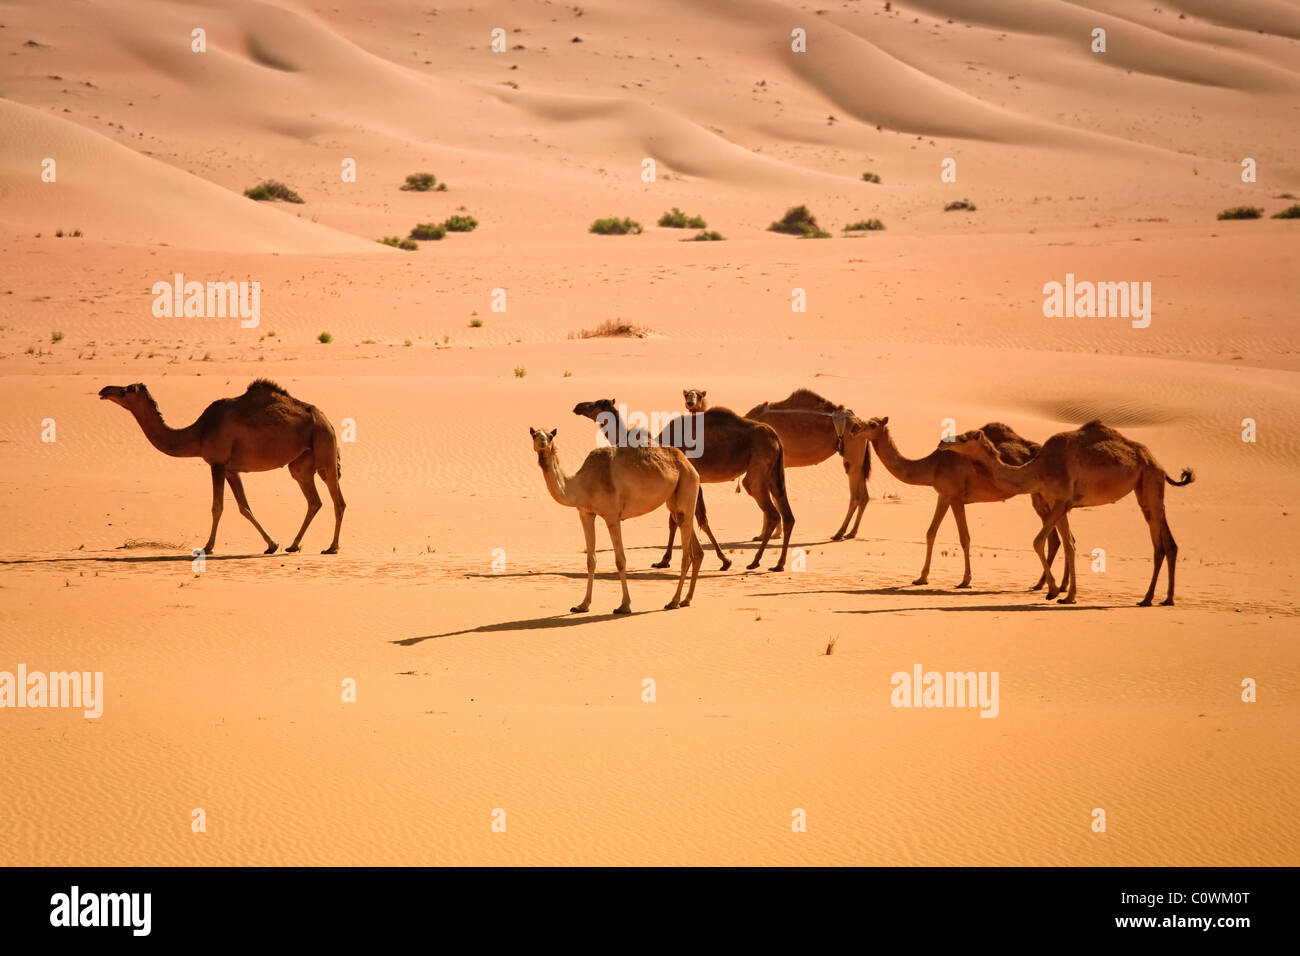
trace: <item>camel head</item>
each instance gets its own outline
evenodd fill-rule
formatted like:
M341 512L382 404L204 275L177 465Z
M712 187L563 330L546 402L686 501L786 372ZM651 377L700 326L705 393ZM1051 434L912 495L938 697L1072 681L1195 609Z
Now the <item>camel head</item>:
M553 429L548 433L542 430L534 429L530 427L530 435L533 441L533 445L534 449L540 456L549 450L553 450L553 441L558 429Z
M864 422L855 418L848 419L845 433L847 437L855 437L859 435L864 435L868 441L874 441L887 435L887 425L889 421L889 416L883 417L874 417Z
M573 414L589 418L594 421L600 421L599 416L603 414L613 416L616 420L618 416L615 399L611 398L579 403L573 408Z
M685 406L688 412L697 413L707 410L706 394L706 390L691 389L683 391Z
M99 395L100 400L109 400L131 411L138 409L156 405L144 384L137 383L125 387L115 386L106 386L100 390Z
M998 459L997 449L987 437L982 430L976 429L956 436L949 441L941 443L940 447L945 447L965 457L981 460Z

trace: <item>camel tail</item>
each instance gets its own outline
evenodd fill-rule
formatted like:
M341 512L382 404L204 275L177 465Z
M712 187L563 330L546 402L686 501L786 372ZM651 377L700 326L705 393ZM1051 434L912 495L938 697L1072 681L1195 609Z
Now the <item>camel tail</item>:
M775 465L775 474L774 481L776 489L778 493L778 501L787 498L785 478L784 459L783 446L778 446L778 454Z
M1181 475L1180 480L1175 481L1167 475L1165 477L1166 482L1172 486L1177 487L1182 487L1191 483L1196 479L1191 468L1184 468Z
M864 444L864 453L863 470L865 479L870 479L872 461L871 458L871 445L869 441Z

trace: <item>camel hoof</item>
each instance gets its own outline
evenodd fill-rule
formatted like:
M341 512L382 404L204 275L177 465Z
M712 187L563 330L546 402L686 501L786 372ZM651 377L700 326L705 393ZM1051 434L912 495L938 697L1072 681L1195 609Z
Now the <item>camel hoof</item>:
M724 571L729 570L732 565L731 559L725 559L721 565L719 570Z
M656 569L663 569L669 567L670 562L667 558L658 562L652 564L650 567Z
M1044 582L1040 580L1039 582L1031 586L1028 590L1030 592L1038 591L1044 586Z
M1161 602L1161 606L1174 606L1174 599L1171 597Z
M679 608L682 605L678 602L674 601L669 603L664 606L664 610L671 610Z
M784 572L785 568L783 563L774 566L769 569L772 572Z
M321 554L325 555L338 554L338 547L332 547L322 551Z
M268 555L276 553L279 546L275 543L271 543L268 547L263 553Z
M838 541L843 540L846 536L841 532L832 536L831 541Z
M300 551L300 546L295 545L291 545L285 549L286 553L296 553Z
M924 585L928 584L928 577L921 577L912 581L912 585Z
M964 581L955 586L955 588L960 589L970 589L971 585L970 581Z
M625 615L630 614L631 612L630 606L623 605L625 606L620 606L614 609L612 613L616 614Z
M571 607L571 613L588 613L588 606L577 606Z
M1152 599L1149 597L1142 600L1143 601L1138 602L1137 606L1142 607L1149 607L1152 603Z
M760 536L756 536L750 539L752 543L753 542L759 542L763 540L763 538L760 534Z
M856 539L856 532L850 532L842 536L844 540L852 539Z
M1067 595L1068 596L1060 598L1057 602L1059 604L1076 604L1077 602L1075 597Z
M747 570L753 570L759 568L759 563L756 559L755 561L751 563L746 566Z
M213 545L205 545L202 550L205 555L209 555L213 554L215 550Z

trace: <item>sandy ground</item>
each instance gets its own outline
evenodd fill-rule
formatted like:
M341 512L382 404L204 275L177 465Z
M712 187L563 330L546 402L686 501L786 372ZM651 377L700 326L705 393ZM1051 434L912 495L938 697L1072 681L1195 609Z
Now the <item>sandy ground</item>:
M9 4L0 22L0 671L103 671L103 717L68 709L0 708L0 864L1293 864L1300 855L1298 576L1290 550L1300 411L1296 223L1214 219L1228 205L1283 209L1299 191L1300 5L1286 0L1162 5L946 1L813 7L754 1L554 4L165 4L128 0L92 5ZM604 528L592 614L571 615L586 578L579 516L548 496L526 428L552 428L567 472L597 443L593 424L570 413L576 401L613 397L635 410L677 412L686 386L739 411L807 386L864 416L885 416L904 455L927 455L950 418L960 431L1000 419L1036 441L1097 417L1146 445L1171 474L1191 465L1198 480L1165 496L1180 551L1176 607L1135 608L1150 575L1151 540L1134 501L1078 512L1079 605L1058 606L1033 593L1035 518L1026 498L970 507L974 587L955 591L963 563L951 517L942 527L928 586L915 586L935 493L897 481L873 455L870 503L856 540L831 542L848 499L839 460L787 472L796 559L785 573L745 572L761 515L733 483L705 485L711 523L736 563L725 573L709 553L692 607L664 613L677 573L650 570L667 532L662 512L625 523L634 615L614 618L619 590ZM328 557L329 503L296 554L270 554L228 498L215 553L193 570L209 524L209 477L202 461L165 458L98 389L143 381L176 427L265 375L356 432L342 447L343 551ZM151 286L178 273L195 280L260 282L259 325L221 317L155 318ZM1078 279L1152 282L1153 319L1043 317L1043 284ZM891 674L927 670L998 672L999 712L893 707ZM286 472L246 476L253 511L282 546L302 519L303 497ZM403 253L372 241L463 211L479 228ZM652 224L672 205L705 217L728 241L696 243ZM802 242L764 227L802 201L834 238ZM266 178L301 191L304 205L252 203L239 193ZM619 215L650 226L638 237L588 235L591 219ZM646 338L581 338L611 318L652 330ZM403 177L427 169L449 184L445 193L401 192ZM846 238L842 225L875 216L886 231ZM1107 54L1088 50L1094 26L1108 30ZM794 27L807 30L808 53L789 51ZM193 28L207 29L207 53L191 52ZM506 30L507 51L490 52L492 28ZM959 197L978 210L943 213Z

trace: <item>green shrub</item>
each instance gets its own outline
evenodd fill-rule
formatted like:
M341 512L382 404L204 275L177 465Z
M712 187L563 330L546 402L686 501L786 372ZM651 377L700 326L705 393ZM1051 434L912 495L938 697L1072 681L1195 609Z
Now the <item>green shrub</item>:
M433 223L418 224L410 231L410 239L423 240L440 240L444 238L447 230L444 225Z
M428 191L434 188L436 182L436 178L433 174L427 173L418 173L407 175L405 182L400 188L404 191Z
M318 341L323 344L329 344L332 340L332 335L328 332L321 332L318 337Z
M658 226L672 228L684 228L703 229L707 228L707 222L700 216L689 217L677 207L673 207L671 211L663 213L658 221Z
M781 233L795 235L801 238L828 238L830 234L822 230L818 225L813 214L803 205L789 208L783 218L769 225L768 230Z
M1300 204L1295 204L1273 215L1272 218L1279 219L1300 219Z
M1263 208L1248 206L1240 206L1226 209L1220 212L1217 216L1217 220L1237 220L1256 219L1260 218L1263 212Z
M278 181L268 180L254 187L245 190L244 195L257 201L282 201L292 203L301 204L305 201L294 191L286 185Z
M976 211L976 206L967 199L963 199L947 203L944 208L944 212L953 211Z
M885 228L882 222L878 219L863 220L844 226L844 232L859 231L879 231Z
M57 343L64 338L64 333L60 331L53 331L51 334L51 343Z
M484 321L480 318L472 318L469 324L471 328L476 328L482 327Z
M471 216L465 215L453 215L444 221L443 225L446 231L455 232L471 232L477 227L478 221Z
M395 236L388 236L376 241L383 244L409 251L414 251L419 249L418 243L409 239L405 239Z
M514 370L515 377L520 378L525 377L526 373L526 368L522 367L516 367Z
M722 241L726 238L716 231L701 231L689 239L681 241Z
M863 181L876 184L881 184L881 179L879 175L873 172L863 172L862 177Z
M629 218L619 219L615 217L595 220L589 228L589 232L602 235L615 235L640 234L643 230L641 224Z

